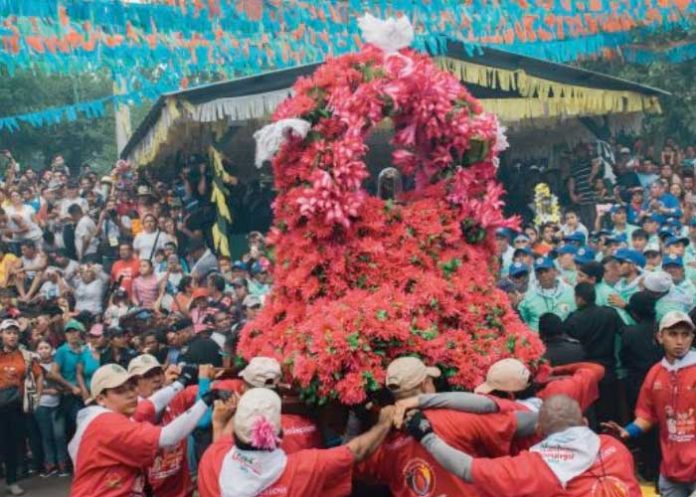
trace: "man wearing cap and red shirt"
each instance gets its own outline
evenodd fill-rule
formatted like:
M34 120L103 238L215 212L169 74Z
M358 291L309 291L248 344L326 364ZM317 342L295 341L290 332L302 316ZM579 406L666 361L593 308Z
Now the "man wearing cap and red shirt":
M540 316L547 312L551 312L564 319L576 308L572 288L560 279L556 268L552 260L547 257L536 258L534 265L535 277L535 282L530 282L530 286L518 308L520 315L525 323L534 331L538 331L538 324Z
M469 451L454 447L443 439L422 412L416 410L406 422L407 430L442 466L462 480L471 483L481 495L493 497L505 496L510 497L600 497L607 496L640 497L642 493L634 474L634 466L631 454L620 442L609 436L595 434L585 424L580 407L575 401L564 395L555 395L546 400L539 413L539 429L546 438L539 443L515 456L488 458L477 457Z
M264 388L252 388L244 393L239 401L233 421L233 437L226 436L218 440L206 451L199 465L198 484L200 497L245 497L268 496L299 497L344 497L350 494L352 487L352 471L354 463L362 461L377 448L387 435L391 427L393 407L382 408L378 422L372 429L343 445L329 449L311 449L288 454L278 445L282 439L281 416L281 399L274 391Z
M415 440L400 432L393 432L377 451L357 468L359 478L388 485L392 495L396 497L411 497L415 495L449 495L456 496L476 495L475 491L442 468ZM530 413L509 413L480 415L443 409L428 411L425 415L440 436L460 449L488 456L501 456L509 453L512 439L517 435L527 435L533 432L536 416ZM416 357L402 357L393 361L387 368L386 385L398 400L429 393L436 393L433 379L440 376L440 369L427 366ZM397 413L395 421L399 420Z
M488 370L485 382L476 387L474 394L465 392L454 392L426 394L397 401L397 412L395 416L398 424L408 410L415 409L449 409L480 414L500 412L538 412L546 399L554 395L563 394L575 400L585 412L597 399L599 395L598 385L604 374L604 368L597 364L585 362L563 365L552 369L547 380L543 383L537 383L533 381L530 370L518 359L508 358L495 362ZM518 438L513 441L510 453L515 454L522 450L528 448L539 439L530 436L522 439Z
M146 476L142 469L152 465L160 449L176 446L191 433L200 417L206 412L208 406L219 397L219 391L211 391L207 397L199 401L191 408L164 427L154 426L148 423L139 423L130 419L137 407L136 383L120 365L110 364L98 368L91 381L92 404L80 411L78 418L78 428L68 447L75 471L70 497L132 497L145 495Z
M164 427L192 406L196 400L196 390L185 389L186 383L191 381L192 374L188 373L174 382L174 378L178 376L178 368L170 367L166 373L155 357L144 353L130 361L127 374L136 381L136 391L138 395L138 404L132 419L139 422L146 422ZM190 496L195 488L190 476L187 458L187 441L184 439L174 446L160 449L152 465L148 467L147 479L155 496L180 497ZM170 385L164 386L168 380Z
M660 322L657 338L664 350L665 356L661 361L650 369L643 383L635 411L636 419L623 428L614 422L605 423L605 427L614 431L624 439L637 437L654 426L658 425L662 455L659 484L660 495L664 497L688 497L696 491L696 351L692 350L695 332L694 324L688 315L679 311L671 311L664 316Z
M275 390L279 387L282 376L280 363L274 358L258 356L251 359L249 363L239 374L240 380L235 379L229 380L220 380L213 383L214 388L231 391L239 395L253 388L267 388ZM286 412L288 405L284 404L281 420L283 438L280 446L288 455L302 450L322 448L323 444L321 434L315 422L306 416L299 414ZM199 395L204 394L210 387L210 381L201 380L200 384Z

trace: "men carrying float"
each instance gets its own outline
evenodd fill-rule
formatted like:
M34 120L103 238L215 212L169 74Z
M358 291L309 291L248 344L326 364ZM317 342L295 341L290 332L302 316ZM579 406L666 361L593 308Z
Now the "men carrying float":
M174 419L166 427L154 426L149 423L139 423L129 418L135 413L137 406L136 381L130 377L125 369L115 364L101 366L95 373L91 382L91 397L87 407L79 412L77 431L68 448L75 470L75 474L71 490L71 497L129 497L145 495L146 479L143 469L152 465L161 449L174 447L189 435L208 408L218 397L220 391L212 391L203 399L196 402L193 407Z
M356 476L367 481L388 485L392 495L396 497L411 497L415 495L448 495L464 497L477 495L475 490L449 473L412 438L405 433L393 431L378 450L358 467ZM501 456L509 453L512 440L516 436L527 436L533 432L536 416L532 413L503 413L484 416L444 409L426 412L427 417L437 433L450 443L462 450L488 456ZM433 379L440 376L440 369L427 366L415 357L403 357L393 361L387 368L386 386L394 395L397 400L436 392Z
M282 438L281 419L281 399L274 391L264 388L253 388L246 391L240 399L233 421L233 437L222 435L206 452L199 466L199 491L201 497L254 497L260 495L280 495L290 497L340 497L349 495L352 487L353 464L363 460L377 448L391 429L393 407L383 408L377 423L372 429L340 446L329 449L310 449L288 454L280 446Z
M505 496L510 497L554 497L558 496L579 497L597 497L609 495L619 495L627 497L640 497L642 493L634 474L633 460L629 451L619 442L610 436L597 435L586 427L579 404L563 394L547 398L539 413L539 428L545 439L517 456L507 456L495 458L479 458L453 447L441 438L422 412L416 411L407 419L406 426L410 434L445 468L464 481L472 484L481 495L493 497Z

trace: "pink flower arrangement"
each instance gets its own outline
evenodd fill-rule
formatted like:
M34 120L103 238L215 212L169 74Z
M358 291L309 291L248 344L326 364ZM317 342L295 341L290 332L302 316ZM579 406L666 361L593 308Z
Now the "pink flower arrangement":
M299 79L293 96L278 107L273 119L300 118L311 121L312 129L305 139L293 138L280 149L273 162L276 191L274 227L266 238L273 251L274 288L259 316L243 328L239 349L245 358L270 354L283 362L288 378L310 403L336 399L346 404L359 404L383 384L386 365L396 357L412 353L441 368L449 383L468 390L481 382L489 365L501 358L513 356L536 368L543 349L540 340L518 319L505 294L495 289L496 261L493 250L493 231L500 226L516 226L516 220L503 217L502 187L495 180L495 158L507 144L496 117L486 113L454 76L438 69L428 57L407 49L391 56L368 44L361 52L330 60L310 77ZM417 188L388 203L369 195L362 184L369 174L365 161L367 136L376 125L388 118L394 125L392 164L405 176L413 177Z

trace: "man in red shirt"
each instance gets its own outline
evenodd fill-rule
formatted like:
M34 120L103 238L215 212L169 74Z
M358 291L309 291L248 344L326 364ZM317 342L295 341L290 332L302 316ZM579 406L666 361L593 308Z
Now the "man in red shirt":
M191 375L174 381L178 376L179 368L170 365L166 373L155 357L148 354L143 354L131 360L128 369L129 376L136 380L136 391L138 395L138 404L132 419L139 422L147 422L154 425L166 426L193 405L196 399L196 392L190 389L185 389L186 384L191 381ZM192 495L194 488L190 475L187 457L187 442L185 438L176 445L160 449L151 465L147 468L147 478L155 497L184 497Z
M493 497L600 497L607 496L640 497L642 493L634 474L633 460L630 453L620 442L609 436L596 434L586 427L580 407L576 401L564 395L556 395L545 400L539 414L539 428L546 438L538 444L514 457L478 458L465 451L461 451L442 440L422 412L416 410L406 422L407 429L440 464L459 478L474 485L481 495Z
M659 483L660 495L664 497L688 497L696 491L696 352L690 348L694 345L695 326L688 314L679 311L670 311L661 319L657 339L663 347L665 355L661 361L650 369L642 385L635 411L636 419L623 428L614 422L604 423L605 427L615 432L625 439L639 436L655 425L658 425L662 455Z
M121 242L119 246L119 260L114 263L111 270L111 278L112 284L117 284L126 291L129 297L131 296L133 279L139 275L139 260L133 256L133 246L128 242Z
M447 471L413 438L402 432L393 432L375 453L357 468L358 477L367 481L387 484L393 497L434 496L478 496L476 490ZM516 434L525 435L533 432L536 415L529 413L510 413L482 415L439 409L428 411L425 415L440 436L460 449L483 456L501 456L509 453L512 439ZM423 394L436 392L433 379L440 376L439 369L427 366L416 357L403 357L393 361L387 368L386 384L397 400Z
M352 484L352 469L355 462L363 460L383 441L391 427L393 408L383 408L378 422L371 430L343 445L330 449L310 449L288 454L279 446L281 434L281 399L274 391L264 388L251 388L239 400L233 422L234 437L226 436L213 443L205 453L199 465L198 482L200 497L341 497L350 495Z
M251 359L249 363L239 374L240 380L224 380L218 381L213 384L215 388L232 391L240 395L247 390L253 388L268 388L276 390L282 378L281 364L274 358L259 356ZM315 422L306 416L299 414L285 412L289 406L284 405L281 420L283 432L281 447L287 455L301 450L322 448L323 444L321 434Z
M93 375L90 389L93 396L89 403L95 403L78 412L77 431L68 448L75 471L70 497L139 497L145 494L146 477L142 469L152 465L160 449L175 446L189 434L214 400L218 398L218 391L211 391L207 397L199 401L191 408L164 427L154 426L148 423L139 423L130 419L137 407L137 398L134 381L120 365L109 364L99 368Z

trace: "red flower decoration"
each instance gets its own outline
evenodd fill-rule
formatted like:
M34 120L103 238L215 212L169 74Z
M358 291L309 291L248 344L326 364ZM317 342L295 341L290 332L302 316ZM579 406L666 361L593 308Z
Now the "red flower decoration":
M396 357L412 353L441 368L452 385L471 389L483 380L489 364L511 355L535 367L543 350L540 340L519 319L503 293L495 289L496 264L491 233L499 226L515 226L517 220L503 218L502 189L495 179L495 151L501 148L503 140L496 117L483 113L480 106L454 76L438 69L427 56L408 50L389 56L369 44L359 53L329 60L310 77L297 80L294 96L279 106L273 119L300 117L313 123L305 140L294 138L283 146L273 161L277 197L274 204L275 221L267 242L273 247L274 288L259 316L243 329L239 349L243 356L270 355L284 361L289 377L310 403L337 399L346 404L358 404L383 384L386 365ZM417 189L404 194L394 203L369 196L362 183L369 175L365 159L368 132L388 117L395 127L392 163L406 176L414 176Z

